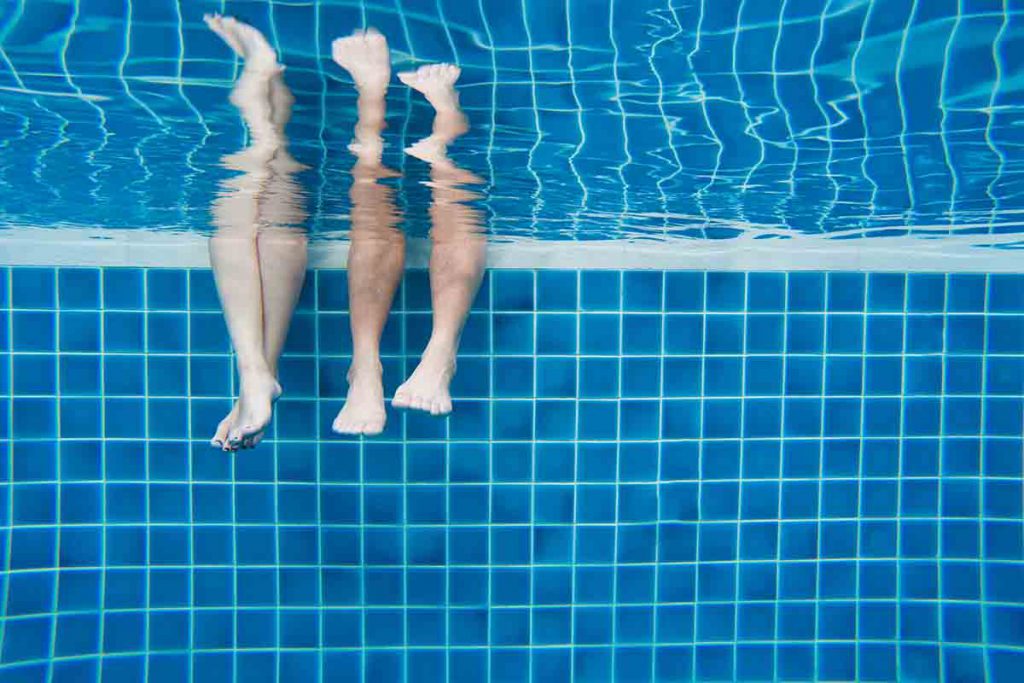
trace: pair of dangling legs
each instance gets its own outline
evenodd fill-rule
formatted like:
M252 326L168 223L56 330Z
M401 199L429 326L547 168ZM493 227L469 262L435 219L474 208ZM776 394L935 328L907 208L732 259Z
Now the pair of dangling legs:
M384 128L385 98L390 78L390 57L385 37L371 29L335 41L332 47L333 59L352 76L359 94L358 105L359 118L350 150L356 155L351 193L351 242L348 265L350 316L353 341L352 363L348 372L349 390L345 404L332 425L337 433L375 435L384 429L386 417L380 355L381 336L404 268L405 248L404 235L395 227L398 219L391 188L377 181L395 174L381 164L381 132ZM447 156L447 145L469 129L454 87L461 70L451 64L436 64L397 74L400 81L424 95L435 111L431 135L408 148L406 152L431 164L431 249L429 271L433 315L431 336L416 368L394 394L392 406L443 415L451 411L450 383L454 374L460 335L483 273L484 243L475 209L464 203L476 196L456 185L479 181L469 173L457 168Z

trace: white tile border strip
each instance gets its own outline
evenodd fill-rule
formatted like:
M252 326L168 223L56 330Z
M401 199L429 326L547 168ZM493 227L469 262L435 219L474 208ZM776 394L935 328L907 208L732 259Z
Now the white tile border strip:
M666 240L548 241L524 239L493 241L488 246L488 268L775 271L856 271L1024 273L1024 250L977 247L979 239L994 245L1021 242L1020 234L998 235L956 235L933 239L895 237L837 240L811 234L788 239ZM113 266L198 268L209 267L208 236L194 233L74 228L13 228L0 231L0 266ZM343 268L347 260L348 241L338 239L312 241L310 248L310 268ZM429 240L409 239L407 263L411 267L423 267L427 263Z

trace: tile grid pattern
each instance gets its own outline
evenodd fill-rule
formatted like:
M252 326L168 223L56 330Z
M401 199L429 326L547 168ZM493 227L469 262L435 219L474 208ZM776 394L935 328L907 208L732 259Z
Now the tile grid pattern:
M396 416L383 439L359 442L333 439L322 432L342 397L346 330L344 272L315 271L303 295L281 369L288 396L279 403L275 438L240 458L225 458L204 443L231 402L230 353L208 270L3 269L4 358L4 594L0 660L11 680L33 680L51 667L53 679L165 680L183 672L196 680L361 673L367 680L435 673L456 680L630 676L641 679L786 678L1004 677L1021 663L1021 390L1024 367L1024 289L1021 276L597 271L496 271L490 274L466 329L454 416L448 422ZM424 341L429 319L424 273L416 271L405 282L384 344L391 391Z

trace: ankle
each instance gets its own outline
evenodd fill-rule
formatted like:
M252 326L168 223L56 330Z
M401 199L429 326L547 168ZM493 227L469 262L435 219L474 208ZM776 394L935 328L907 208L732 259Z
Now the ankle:
M347 377L350 381L357 376L370 375L379 379L381 377L383 370L381 362L378 357L368 358L356 358L354 357L350 365L347 373Z
M276 373L272 371L269 365L265 362L259 362L245 363L239 362L237 368L239 377L245 379L251 378L276 377Z
M432 337L428 342L421 357L422 359L443 360L454 364L456 354L457 342L447 338L442 338Z

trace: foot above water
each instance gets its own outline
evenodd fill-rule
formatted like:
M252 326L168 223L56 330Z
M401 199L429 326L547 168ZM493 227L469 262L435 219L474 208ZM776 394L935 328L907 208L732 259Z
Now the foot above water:
M208 27L216 33L241 57L245 60L245 68L265 68L275 71L279 71L283 69L277 62L276 54L263 35L255 28L231 17L227 17L216 14L205 14L204 20Z
M397 77L405 84L423 94L430 104L439 112L458 111L458 95L453 86L461 74L461 69L454 65L446 63L424 65L413 71L400 72Z
M349 73L359 90L381 95L387 89L390 78L390 54L385 37L372 28L365 31L357 30L352 35L336 39L332 44L332 56L334 61Z

